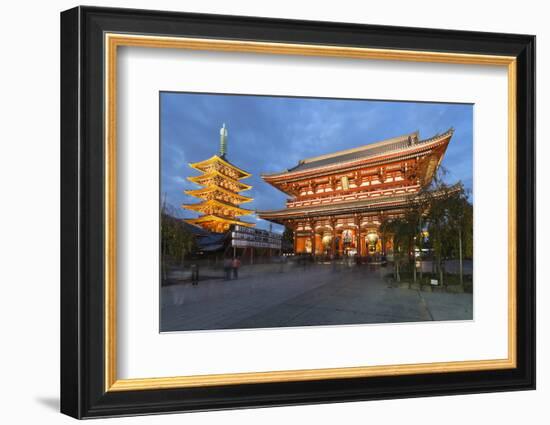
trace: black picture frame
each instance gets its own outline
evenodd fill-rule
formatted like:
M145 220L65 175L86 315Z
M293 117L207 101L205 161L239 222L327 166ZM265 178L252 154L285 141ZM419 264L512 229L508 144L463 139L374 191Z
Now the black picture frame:
M61 412L76 418L81 418L321 403L535 389L535 37L530 35L490 33L275 19L91 7L77 7L61 13L61 356ZM104 37L105 32L130 33L322 45L513 56L517 58L517 360L517 367L512 369L286 382L131 391L105 392L104 296L104 162Z

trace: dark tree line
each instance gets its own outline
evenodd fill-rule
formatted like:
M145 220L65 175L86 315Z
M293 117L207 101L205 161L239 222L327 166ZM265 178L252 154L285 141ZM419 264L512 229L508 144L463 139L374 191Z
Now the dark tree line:
M417 273L415 253L416 248L430 248L433 254L433 260L440 284L444 284L444 267L445 259L453 258L459 261L459 281L463 285L463 259L473 257L473 208L468 199L468 194L461 182L451 185L446 184L443 180L445 170L440 167L430 183L421 192L416 198L410 200L405 212L401 217L384 220L379 228L385 239L393 239L394 274L397 281L401 280L400 272L405 264L413 270L413 281L417 281ZM424 231L428 232L428 239L424 237Z
M163 276L168 265L181 265L184 263L186 256L196 251L197 247L194 235L186 229L181 218L178 218L176 213L172 211L173 207L164 205L161 211L160 223L161 229L161 259L163 272Z

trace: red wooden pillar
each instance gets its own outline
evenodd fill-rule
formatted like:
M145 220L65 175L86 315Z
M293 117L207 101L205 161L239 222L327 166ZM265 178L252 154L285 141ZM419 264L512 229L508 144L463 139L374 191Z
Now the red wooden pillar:
M297 233L298 223L292 223L292 225L287 225L292 229L293 233L293 250L294 254L297 254L297 238L298 240Z
M336 221L335 219L331 219L330 222L332 229L331 249L331 256L334 258L336 255Z
M315 222L312 220L311 219L308 223L311 229L310 233L311 247L312 255L315 256L316 254L316 247L315 228Z
M361 229L360 231L361 217L356 215L355 219L356 231L356 249L357 255L361 256Z

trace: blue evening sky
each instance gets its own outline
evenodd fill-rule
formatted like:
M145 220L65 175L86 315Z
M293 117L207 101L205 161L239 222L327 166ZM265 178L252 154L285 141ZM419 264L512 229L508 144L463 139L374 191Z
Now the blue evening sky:
M197 217L195 213L180 208L182 204L199 202L197 198L186 195L183 190L199 188L185 178L199 173L189 167L189 163L206 159L219 152L219 130L224 122L228 130L228 152L226 158L235 165L249 172L252 176L242 181L253 186L251 190L242 193L255 199L242 207L253 210L282 209L288 196L261 180L261 174L281 171L294 166L301 159L359 146L420 130L420 139L429 138L454 126L455 132L442 163L449 172L446 178L450 184L461 180L467 189L472 189L473 151L473 106L469 104L457 104L281 97L161 92L160 96L161 112L161 196L167 203L177 208L181 217ZM251 215L242 219L257 222L257 227L268 229L270 223ZM273 225L273 230L281 230L281 226Z

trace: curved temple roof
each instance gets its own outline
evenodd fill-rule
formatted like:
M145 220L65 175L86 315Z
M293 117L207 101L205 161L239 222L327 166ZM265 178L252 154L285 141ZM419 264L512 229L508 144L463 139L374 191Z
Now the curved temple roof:
M302 160L295 166L285 171L261 175L267 181L286 177L290 178L295 174L328 167L333 168L339 165L343 167L349 164L364 160L375 159L382 157L398 155L399 156L426 146L439 141L453 134L454 130L451 128L442 134L423 140L418 139L419 134L416 132L369 144L356 148L336 152Z
M263 219L275 221L291 218L296 218L312 216L319 216L339 214L362 211L367 211L373 209L379 210L382 206L401 206L407 204L413 197L409 195L401 195L399 196L388 196L370 199L349 201L323 205L319 205L295 208L287 208L279 210L273 210L257 211L257 214Z
M296 219L319 216L329 216L372 211L387 210L406 206L412 202L416 202L421 201L425 194L418 193L402 194L395 196L383 196L374 198L333 203L322 205L316 205L294 208L287 208L279 210L273 210L255 211L259 216L264 219L281 223L285 220L292 219ZM462 189L460 185L456 184L448 188L447 193L455 193ZM444 192L435 192L437 197Z

